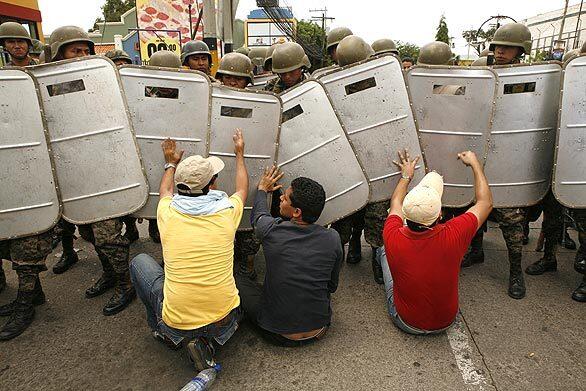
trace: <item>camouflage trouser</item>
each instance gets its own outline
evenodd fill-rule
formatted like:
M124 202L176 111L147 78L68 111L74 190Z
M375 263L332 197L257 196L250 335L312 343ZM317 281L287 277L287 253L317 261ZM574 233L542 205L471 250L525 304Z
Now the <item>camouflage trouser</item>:
M342 245L349 243L351 237L353 232L357 233L363 231L365 224L364 219L366 208L363 208L355 213L336 222L332 224L332 228L337 231L341 239Z
M116 218L90 224L78 226L80 236L87 241L92 243L100 259L107 260L117 274L122 274L128 272L129 262L129 248L130 244L128 239L122 235L122 219ZM75 231L76 226L62 219L59 224L59 232L62 236L64 241L72 238Z
M542 201L537 205L526 208L526 218L530 221L537 221L542 211L544 215L542 226L545 242L544 253L545 257L555 257L555 251L558 243L561 239L562 231L563 208L561 205L555 198L552 191L550 190Z
M575 266L575 270L583 274L586 274L579 266L581 262L583 265L583 259L586 258L586 209L573 209L573 215L574 219L579 235L579 247L576 255Z
M251 255L256 255L260 248L261 242L255 237L254 231L250 230L251 231L237 231L235 237L235 245L234 249L235 257L236 258L240 256L245 257Z
M383 202L370 203L365 208L364 220L365 222L364 227L365 241L372 247L378 248L383 246L383 231L385 222L388 215L388 210L390 207L390 201L381 201Z
M22 238L3 241L0 242L0 259L6 259L11 261L16 272L19 278L19 290L32 291L39 273L47 270L45 261L47 256L52 252L52 238L53 233L52 230L42 234L30 236Z
M489 217L489 220L497 222L500 228L508 250L509 260L510 264L520 265L522 257L523 239L523 223L525 219L525 211L520 208L494 208Z

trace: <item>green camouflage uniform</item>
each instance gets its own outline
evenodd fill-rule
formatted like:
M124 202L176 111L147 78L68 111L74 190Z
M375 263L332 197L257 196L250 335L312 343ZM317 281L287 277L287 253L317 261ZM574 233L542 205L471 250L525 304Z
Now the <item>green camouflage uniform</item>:
M578 250L576 254L575 262L574 266L576 271L586 276L586 209L572 209L574 219L579 235L579 246Z
M279 94L283 92L288 89L283 83L280 78L280 77L273 79L268 82L267 83L264 88L265 91L273 92L274 93ZM308 79L309 79L309 75L303 72L301 80L298 84ZM288 87L291 88L293 87Z
M562 224L563 214L563 207L555 198L551 189L539 204L526 208L527 220L535 222L542 212L544 214L542 226L542 231L544 235L545 242L544 249L544 258L555 262L557 244L561 239L563 223Z
M362 209L349 216L342 219L332 224L332 228L337 231L341 239L342 245L349 243L350 239L353 234L357 235L361 235L365 225L364 219L366 207Z

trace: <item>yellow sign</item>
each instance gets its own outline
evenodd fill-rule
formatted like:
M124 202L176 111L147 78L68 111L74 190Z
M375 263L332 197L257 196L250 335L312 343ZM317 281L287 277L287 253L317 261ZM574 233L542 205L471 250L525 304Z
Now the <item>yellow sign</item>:
M145 42L141 40L140 45L142 63L145 65L148 65L151 56L156 52L162 50L168 50L173 52L179 56L181 55L181 47L178 38L172 38L165 35L160 35L160 37L155 36L147 39Z

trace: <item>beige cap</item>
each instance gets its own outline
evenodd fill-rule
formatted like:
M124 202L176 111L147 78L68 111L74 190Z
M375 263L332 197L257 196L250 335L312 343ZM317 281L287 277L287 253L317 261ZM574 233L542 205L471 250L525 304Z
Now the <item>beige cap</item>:
M402 211L406 219L425 226L430 226L439 218L442 204L441 199L443 192L443 178L436 172L431 172L426 175L417 186L410 191L404 199Z
M175 175L174 174L175 185L184 185L190 189L189 193L194 194L202 194L202 189L206 187L215 175L222 171L225 165L223 161L217 157L213 156L206 159L199 155L191 156L183 160L177 165Z

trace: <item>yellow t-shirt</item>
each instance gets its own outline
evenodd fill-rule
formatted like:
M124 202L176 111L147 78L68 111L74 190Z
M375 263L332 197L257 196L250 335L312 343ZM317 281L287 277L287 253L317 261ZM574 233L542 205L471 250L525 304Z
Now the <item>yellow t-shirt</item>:
M234 238L243 213L243 203L239 196L234 195L229 198L234 207L213 214L200 216L190 216L179 212L171 207L172 196L163 198L158 203L157 220L162 244L165 274L162 316L165 323L174 328L184 330L196 329L220 320L241 304L233 275L233 260Z

